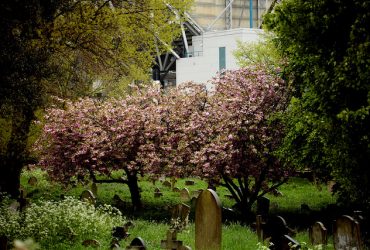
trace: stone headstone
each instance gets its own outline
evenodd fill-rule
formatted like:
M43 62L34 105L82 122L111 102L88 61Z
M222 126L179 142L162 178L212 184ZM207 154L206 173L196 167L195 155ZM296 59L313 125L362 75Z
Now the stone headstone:
M171 188L173 189L174 188L176 183L177 183L177 179L175 178L171 178Z
M310 241L312 245L327 245L327 230L323 224L324 223L319 222L315 222L314 225L311 226L309 230L309 235Z
M167 237L166 240L162 240L161 243L161 249L167 249L171 250L175 249L179 249L182 245L183 244L182 241L177 240L177 233L178 232L169 230L167 233Z
M113 228L112 236L117 239L120 240L125 239L130 236L130 233L128 233L127 228L123 226L117 226Z
M328 191L331 193L335 192L334 191L334 188L336 184L336 182L334 181L328 181L327 186Z
M360 231L360 226L358 222L351 217L346 215L344 215L339 218L336 221L334 225L333 235L334 241L334 248L340 250L338 249L348 250L346 249L355 250L361 250L362 248L361 236Z
M268 215L270 206L270 200L267 198L262 196L257 198L257 209L256 213L259 215L262 215L262 217L266 217Z
M195 214L195 248L198 250L221 250L221 236L222 232L221 223L221 202L216 192L210 189L206 189L199 196L197 200Z
M196 183L192 180L186 180L185 182L185 186L186 185L190 186L195 184Z
M101 246L99 245L101 245L99 241L95 239L86 239L88 240L84 240L82 244L83 246L88 247L92 247L97 248Z
M173 229L179 232L188 225L188 220L190 212L190 206L187 205L183 203L182 204L174 205L176 206L172 207L171 211L172 217L171 215L171 220L175 225L172 226L174 227Z
M180 189L177 187L175 187L171 190L174 192L180 192Z
M137 237L133 239L130 244L126 249L127 250L147 250L147 249L146 245L144 241L141 237Z
M163 186L171 188L172 186L170 182L166 180L162 182L162 184Z
M262 241L263 239L263 227L264 223L262 219L262 216L260 215L256 215L256 230L257 236L259 241Z
M91 204L95 204L96 199L93 193L91 193L93 192L89 190L85 190L81 193L80 198L80 200L89 202Z
M277 249L281 249L278 247L281 247L283 243L283 239L284 235L288 235L289 231L290 231L283 217L279 216L275 216L269 219L269 220L264 227L263 234L263 239L270 238L270 242L274 244L276 250Z
M36 177L33 176L29 178L28 183L29 185L34 186L36 185L38 181Z
M189 190L187 188L183 188L180 192L180 198L182 202L187 202L189 201L191 197L190 196Z

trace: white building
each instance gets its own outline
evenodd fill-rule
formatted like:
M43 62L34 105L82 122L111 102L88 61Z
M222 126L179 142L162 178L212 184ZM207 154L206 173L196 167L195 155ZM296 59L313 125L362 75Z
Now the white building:
M173 49L169 50L166 54L158 54L156 58L156 63L152 70L153 80L158 80L165 86L177 85L187 81L192 81L200 83L206 83L210 80L222 69L237 69L238 67L233 53L237 48L237 41L246 42L250 42L257 41L262 30L260 28L263 22L262 15L270 11L279 0L194 0L194 7L190 13L184 13L185 21L180 21L182 36L174 42ZM175 15L179 15L176 9L169 6Z
M246 42L254 42L259 39L259 35L262 31L260 29L240 28L227 30L206 32L201 35L192 37L192 46L189 46L189 57L176 59L176 85L189 81L193 81L199 83L205 83L217 74L221 69L235 69L239 68L233 53L237 48L237 41Z

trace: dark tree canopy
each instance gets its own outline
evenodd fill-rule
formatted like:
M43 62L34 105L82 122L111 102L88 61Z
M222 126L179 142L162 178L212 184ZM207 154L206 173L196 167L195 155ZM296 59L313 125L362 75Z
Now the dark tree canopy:
M370 159L370 118L369 114L370 104L370 33L368 29L370 25L370 1L302 0L285 0L280 3L271 14L267 15L265 22L265 27L277 35L275 42L289 62L285 72L295 90L290 106L287 111L285 121L288 130L284 145L280 152L281 156L286 159L287 163L310 168L323 174L330 175L338 184L337 188L343 202L361 205L369 208L370 187L369 183L370 173L368 166Z

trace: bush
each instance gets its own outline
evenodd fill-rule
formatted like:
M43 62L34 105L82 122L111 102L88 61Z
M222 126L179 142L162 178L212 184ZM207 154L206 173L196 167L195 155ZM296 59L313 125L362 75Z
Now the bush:
M83 202L71 197L68 197L61 201L43 201L38 204L32 204L22 213L18 215L2 205L1 207L0 222L1 234L7 236L10 240L31 238L40 243L43 248L53 248L57 243L62 244L73 244L77 242L82 242L87 239L97 239L101 244L106 246L110 243L112 230L114 226L122 225L124 220L120 212L116 209L110 206L106 205L96 208L89 203ZM4 215L8 217L3 219Z

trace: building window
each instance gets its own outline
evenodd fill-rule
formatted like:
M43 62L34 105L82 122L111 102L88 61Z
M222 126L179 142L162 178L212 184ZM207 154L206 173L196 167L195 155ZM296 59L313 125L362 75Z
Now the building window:
M219 69L220 71L224 69L226 69L226 48L224 47L219 47Z

